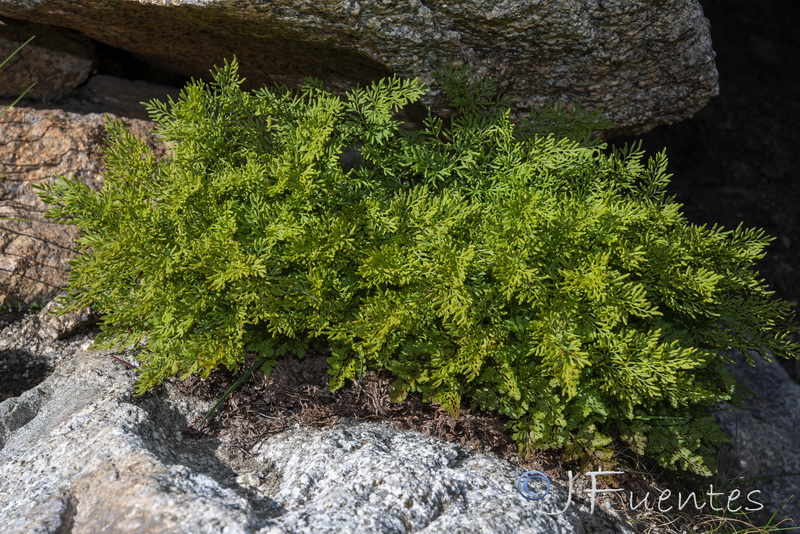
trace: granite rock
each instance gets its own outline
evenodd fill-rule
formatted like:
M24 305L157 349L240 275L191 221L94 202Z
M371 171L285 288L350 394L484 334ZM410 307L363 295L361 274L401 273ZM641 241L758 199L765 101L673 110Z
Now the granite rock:
M94 104L95 113L77 112L60 109L17 107L8 110L0 119L0 305L19 303L25 305L46 303L63 290L68 278L68 260L74 257L73 243L76 233L75 227L56 224L44 218L46 207L36 194L33 185L51 182L59 175L79 178L94 188L101 187L103 167L103 145L106 135L104 126L107 118L103 113L107 108ZM161 145L156 146L152 132L153 122L122 117L134 133L143 137L162 155L167 150Z
M722 449L720 454L718 482L722 487L739 488L743 496L752 491L760 491L754 498L765 507L756 518L756 524L766 524L772 513L779 509L776 521L794 519L796 528L800 528L800 404L800 384L792 380L786 370L780 364L767 362L754 354L754 366L748 365L742 355L736 355L736 365L730 368L737 383L750 393L739 408L727 404L715 413L722 429L731 439Z
M58 300L53 300L48 304L39 312L38 317L40 324L39 336L46 339L59 340L70 337L80 330L88 327L96 323L99 319L100 315L88 307L64 313L60 312Z
M562 0L553 1L503 0L489 4L472 0L407 0L318 2L310 0L284 0L265 2L246 0L197 0L189 2L154 0L0 0L0 15L70 28L91 38L129 52L160 69L188 76L205 77L209 69L235 54L252 87L275 81L296 86L306 76L319 78L335 89L343 89L393 73L430 82L436 69L452 65L469 65L478 76L496 76L501 89L519 98L514 104L520 109L559 101L602 111L618 125L609 134L632 134L690 117L719 91L708 23L697 0L662 0L645 2ZM445 104L435 92L427 102L439 109Z
M539 502L528 502L516 492L515 483L522 469L493 456L468 452L457 445L418 433L394 429L381 422L347 421L325 429L298 427L262 438L246 452L218 439L188 431L190 421L197 421L211 403L184 396L170 383L138 399L132 395L135 373L110 357L111 351L85 351L93 335L85 332L71 340L73 352L66 352L66 341L41 340L27 355L50 354L54 372L34 387L0 403L0 516L4 533L175 532L197 533L358 532L531 532L554 533L595 532L632 532L609 510L598 507L593 512L584 500L574 499L567 508L568 491L560 481L553 480L552 495ZM0 331L0 356L30 345L39 318L32 315ZM566 514L550 516L540 513L566 509Z

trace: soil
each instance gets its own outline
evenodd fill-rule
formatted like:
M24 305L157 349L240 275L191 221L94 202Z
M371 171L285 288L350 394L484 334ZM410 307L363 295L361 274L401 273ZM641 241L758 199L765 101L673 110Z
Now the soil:
M519 465L534 463L547 470L557 470L563 463L555 453L536 453L534 458L524 459L520 456L502 417L464 408L456 419L438 406L422 402L420 396L412 394L404 402L390 402L393 378L385 372L366 371L359 380L349 382L337 392L330 392L327 355L319 352L300 360L293 357L281 359L268 377L258 371L230 396L221 409L202 426L202 420L194 422L194 429L219 437L244 451L248 450L265 435L279 432L298 424L312 426L327 427L343 419L381 420L396 428L421 432L455 443L475 452L491 452ZM220 399L237 378L224 370L218 370L205 380L194 377L181 381L171 381L181 392L208 401ZM249 355L250 365L256 360L255 355Z

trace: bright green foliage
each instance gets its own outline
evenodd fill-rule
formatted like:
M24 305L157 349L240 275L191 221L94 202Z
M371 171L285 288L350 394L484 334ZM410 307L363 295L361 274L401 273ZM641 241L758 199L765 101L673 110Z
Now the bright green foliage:
M611 151L588 135L603 123L594 115L557 109L536 113L525 126L514 126L504 101L488 83L470 82L463 72L445 73L443 84L458 112L451 121L429 114L421 131L404 131L394 112L425 93L418 80L387 79L339 98L312 81L298 94L284 88L243 92L234 61L215 72L215 83L191 82L176 102L152 102L147 106L174 155L160 164L143 142L112 121L104 189L97 193L77 180L64 180L41 191L54 219L81 227L80 255L73 263L68 299L72 308L90 305L105 313L100 346L141 346L140 394L173 374L206 376L219 365L238 371L248 350L273 359L288 354L300 357L318 340L329 345L333 389L369 369L388 369L395 377L395 399L414 391L456 414L463 403L506 415L521 447L566 447L567 455L609 463L611 436L664 465L706 473L709 456L722 437L705 409L732 396L735 387L725 367L728 349L792 356L790 307L772 296L752 267L769 241L761 231L690 225L665 190L668 180L664 153L645 163L638 147Z

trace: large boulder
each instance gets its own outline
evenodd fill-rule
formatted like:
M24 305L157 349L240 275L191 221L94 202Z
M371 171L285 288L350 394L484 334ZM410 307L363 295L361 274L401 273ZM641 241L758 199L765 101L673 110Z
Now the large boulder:
M777 512L774 522L795 520L794 526L800 530L800 415L800 384L792 380L785 368L776 363L769 363L754 354L754 366L748 365L742 355L736 355L737 365L730 368L737 382L749 395L738 408L727 404L715 414L723 430L732 438L722 449L719 464L719 482L724 486L739 488L743 495L755 490L754 498L765 507L755 516L756 524L766 524L772 514ZM793 526L790 522L781 526Z
M637 133L691 116L719 91L708 23L697 0L662 0L645 2L560 0L550 2L509 0L488 3L471 0L399 0L386 2L285 0L265 2L222 0L167 2L159 0L0 0L0 15L74 29L91 38L129 52L159 68L189 76L207 76L209 68L236 53L242 66L241 72L254 86L276 81L295 85L306 75L320 78L335 88L344 88L392 73L430 81L436 69L452 65L470 65L480 76L496 76L503 91L519 97L515 104L521 108L559 101L601 110L617 124L614 133ZM432 103L441 106L434 93Z
M108 351L84 351L92 335L85 333L63 341L35 341L43 316L31 316L0 330L0 361L28 346L22 358L44 357L53 360L55 371L37 386L0 404L0 524L4 533L177 532L195 533L362 532L538 532L543 533L632 532L604 508L591 508L584 499L569 498L569 490L556 479L548 498L530 503L516 491L516 481L523 469L491 455L470 453L459 446L420 433L398 430L380 422L346 421L329 428L296 427L261 439L245 452L222 440L190 432L188 424L209 408L210 402L184 395L171 384L138 399L133 396L135 373L113 359ZM567 508L564 514L548 515L537 512L557 512Z

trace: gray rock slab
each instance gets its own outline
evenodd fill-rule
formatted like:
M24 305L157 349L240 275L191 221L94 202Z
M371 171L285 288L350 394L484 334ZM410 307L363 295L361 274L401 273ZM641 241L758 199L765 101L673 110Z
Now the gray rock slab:
M739 354L737 365L730 368L737 383L749 389L752 394L739 409L727 404L715 414L723 430L731 437L731 441L722 448L719 464L721 484L741 486L743 495L750 491L760 491L752 497L764 506L764 510L755 516L764 524L774 512L781 508L776 520L793 519L795 527L800 531L800 384L793 381L784 368L776 363L769 363L755 355L755 366L749 366Z
M430 82L436 69L452 65L470 65L478 76L496 76L501 90L518 97L516 104L520 109L559 101L603 111L617 124L614 133L637 133L690 117L719 91L708 23L697 0L662 0L645 2L564 0L546 1L501 0L488 3L471 0L416 0L319 2L312 0L285 0L262 2L247 0L197 0L176 2L159 0L0 0L0 15L70 28L91 38L125 50L161 69L189 76L207 76L209 68L236 54L242 67L241 72L254 87L273 81L297 86L305 76L313 76L340 90L393 73ZM440 108L445 103L433 93L428 103Z
M56 372L35 388L0 404L0 496L0 518L6 532L55 532L70 528L72 532L245 532L254 519L247 498L223 482L235 474L214 458L209 445L201 441L183 443L179 434L186 421L172 403L147 399L137 402L132 395L133 376L105 353L81 352L60 365Z
M550 496L538 502L528 502L514 489L522 470L497 458L480 454L470 454L455 445L419 433L399 431L378 423L354 421L323 430L299 428L265 439L253 451L258 466L271 466L268 472L254 472L252 479L258 492L270 495L282 512L262 531L270 533L299 531L306 532L471 532L504 533L531 532L563 533L586 532L625 532L629 531L599 508L592 515L584 502L567 505L568 488L555 482Z
M235 450L219 440L185 432L188 420L196 420L211 404L182 396L169 384L139 399L133 396L135 373L111 359L109 351L77 351L59 361L53 373L37 386L0 404L0 524L4 533L175 532L197 533L358 532L536 532L547 533L630 532L604 508L590 510L585 500L567 505L568 489L555 480L551 496L533 503L520 497L514 486L521 469L493 456L469 453L457 446L420 433L396 430L379 422L348 421L327 429L296 428L261 439L251 451ZM542 513L565 509L565 514L549 516Z

